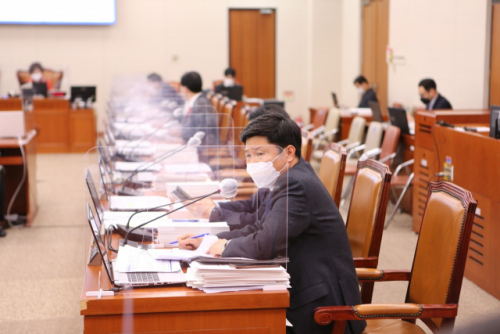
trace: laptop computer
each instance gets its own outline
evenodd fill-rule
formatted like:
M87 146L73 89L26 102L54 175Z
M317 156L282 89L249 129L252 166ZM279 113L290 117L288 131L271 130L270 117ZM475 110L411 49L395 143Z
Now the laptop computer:
M337 96L335 92L332 92L333 105L335 108L339 108L339 106Z
M384 121L380 107L379 103L374 101L369 101L368 104L370 108L372 111L372 117L374 121L378 122L383 123Z
M414 128L413 126L413 131L411 131L408 121L407 117L406 110L397 108L388 108L390 117L391 124L400 128L401 129L401 133L405 134L409 134L413 135L414 133Z
M13 138L24 137L26 133L25 132L25 126L24 111L20 110L18 111L0 111L0 138Z
M95 218L88 202L87 204L87 214L88 220L94 241L98 246L98 250L105 268L106 273L112 285L118 287L132 286L133 287L142 287L164 285L182 284L186 282L185 275L180 271L170 273L158 272L120 272L113 267L113 263L109 258L105 244L97 231L99 231L98 227L101 223L98 214Z

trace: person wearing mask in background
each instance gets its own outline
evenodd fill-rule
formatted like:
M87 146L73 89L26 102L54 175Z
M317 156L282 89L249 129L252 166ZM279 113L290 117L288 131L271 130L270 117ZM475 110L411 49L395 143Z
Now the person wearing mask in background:
M447 109L453 109L452 106L448 100L437 92L437 86L434 80L429 78L421 80L418 86L418 92L421 98L421 100L426 106L426 110Z
M247 200L219 203L219 207L209 207L204 211L210 214L210 221L227 221L231 231L218 233L218 240L211 246L209 253L216 257L241 257L257 259L271 259L286 254L290 261L286 267L290 276L290 306L285 315L294 327L287 327L287 333L302 334L321 334L331 333L332 327L319 325L314 321L313 312L315 308L322 306L359 305L361 301L357 277L346 229L341 215L333 200L309 163L301 158L301 130L293 120L281 113L267 112L250 122L240 135L245 147L247 170L260 191ZM197 249L202 238L192 239L193 234L178 237L179 248ZM348 321L344 334L360 334L366 326L365 321Z
M155 103L159 103L165 100L176 102L178 106L183 104L183 99L175 90L171 85L163 81L162 77L156 73L152 73L147 76L147 83L148 91L151 102Z
M53 87L52 82L49 80L43 78L43 66L38 62L34 62L36 63L31 64L29 68L30 78L27 82L32 82L33 85L34 95L42 95L46 98L48 93Z
M354 80L354 84L355 86L358 90L362 97L358 106L358 108L369 108L369 104L368 103L369 101L378 102L378 100L375 92L370 86L366 78L362 75L360 75Z
M217 143L217 116L210 102L202 93L202 79L199 73L192 71L184 74L181 78L181 86L180 91L185 100L183 113L179 120L182 127L182 138L186 141L199 130L205 132L205 136L202 142L206 145L213 145Z
M235 79L236 71L232 68L227 68L224 73L225 77L222 84L217 85L215 88L215 93L219 93L237 101L241 101L243 93L243 87L235 83Z

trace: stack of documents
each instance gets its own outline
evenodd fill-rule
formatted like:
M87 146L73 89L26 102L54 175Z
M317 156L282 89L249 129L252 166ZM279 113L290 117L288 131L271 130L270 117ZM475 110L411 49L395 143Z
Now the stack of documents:
M226 222L215 222L209 223L208 220L173 220L167 224L158 226L158 230L157 243L162 245L165 247L178 247L178 244L170 244L176 241L179 236L186 234L198 235L208 233L211 237L215 237L215 242L217 239L216 234L230 230Z
M187 286L209 293L249 290L284 290L290 287L290 277L285 268L279 265L267 265L241 266L229 264L209 264L195 261L190 264L186 274Z

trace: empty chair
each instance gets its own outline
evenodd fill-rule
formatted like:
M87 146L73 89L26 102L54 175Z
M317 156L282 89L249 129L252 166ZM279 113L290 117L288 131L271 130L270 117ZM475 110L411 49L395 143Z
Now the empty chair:
M377 268L378 260L388 200L389 189L392 175L387 165L373 160L367 160L358 162L357 172L355 175L351 203L348 213L346 224L347 232L355 265L357 267ZM367 282L361 284L361 295L363 303L370 303L373 290L373 283Z
M317 129L325 125L329 110L326 108L309 108L310 116L310 124L301 128L302 131L304 136L306 136L307 132Z
M323 146L325 146L332 142L333 142L335 134L339 133L340 117L340 110L336 108L331 108L328 113L325 125L320 127L313 131L313 152L310 160L321 160L323 155Z
M318 176L327 189L338 208L339 208L345 168L345 162L347 153L344 147L334 143L331 143L325 151L321 163Z
M452 332L458 310L458 306L474 217L477 204L469 191L448 182L437 182L430 185L415 254L411 271L403 270L357 269L358 279L362 282L408 281L405 303L391 304L368 304L353 306L334 306L317 308L313 314L317 324L328 325L334 321L333 333L343 333L347 320L367 320L367 327L364 333L425 333L414 321L420 318L433 333Z
M395 170L393 179L391 183L391 190L395 193L394 189L402 189L401 193L396 202L388 219L387 220L384 228L387 228L393 219L395 214L400 206L401 202L410 186L413 186L414 173L410 171L408 167L414 164L414 159L405 162L397 166ZM404 167L407 171L407 175L398 175Z
M352 121L351 126L349 132L348 138L337 142L337 144L344 146L348 152L352 149L362 144L366 124L366 120L362 117L356 116Z

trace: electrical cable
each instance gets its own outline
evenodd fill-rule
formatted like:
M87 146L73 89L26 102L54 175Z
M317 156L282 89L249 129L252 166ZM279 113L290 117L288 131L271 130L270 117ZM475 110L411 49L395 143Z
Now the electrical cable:
M26 159L21 136L19 136L18 139L19 146L21 153L23 161L23 176L21 180L12 197L7 210L7 214L6 219L10 227L14 226L10 220L9 217L11 216L11 212L12 206L21 189L21 188L25 181L27 172L26 161Z

